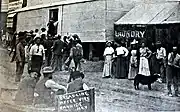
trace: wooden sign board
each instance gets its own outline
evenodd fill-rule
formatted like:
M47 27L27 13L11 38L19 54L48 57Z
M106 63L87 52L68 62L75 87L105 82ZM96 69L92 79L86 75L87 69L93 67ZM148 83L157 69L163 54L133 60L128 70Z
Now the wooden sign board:
M124 30L120 31L115 31L115 36L117 37L130 38L144 38L145 34L145 31L141 31L133 30L134 31L128 30Z
M95 96L94 89L89 89L91 90L85 90L71 93L63 95L58 95L57 98L57 104L58 102L57 106L58 106L57 108L58 112L95 112Z

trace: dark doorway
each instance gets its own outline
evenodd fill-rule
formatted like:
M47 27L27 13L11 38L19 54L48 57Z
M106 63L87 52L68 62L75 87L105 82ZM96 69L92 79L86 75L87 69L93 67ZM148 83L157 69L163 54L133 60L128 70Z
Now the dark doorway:
M49 16L50 18L48 19L53 19L55 22L58 21L58 9L51 9L49 12Z

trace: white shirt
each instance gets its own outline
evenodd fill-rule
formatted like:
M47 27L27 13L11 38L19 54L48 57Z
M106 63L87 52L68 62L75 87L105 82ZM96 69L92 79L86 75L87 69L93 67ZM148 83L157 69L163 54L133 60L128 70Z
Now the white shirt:
M61 85L60 85L51 79L47 80L45 83L45 87L49 88L53 90L55 92L61 89L66 90L64 91L68 91L66 89L66 87L65 87Z
M114 49L111 47L106 47L104 52L104 56L108 55L112 55L114 53Z
M28 46L25 46L24 50L25 48L25 58L29 57L28 56Z
M120 46L122 47L117 47L116 49L117 55L122 55L127 56L129 52L127 49L127 48Z
M45 60L45 50L43 46L44 45L39 45L39 48L37 44L36 44L32 46L30 50L30 54L31 56L34 55L43 56L43 60ZM39 50L38 51L38 49L39 49Z
M34 33L35 36L34 39L38 37L41 37L39 33Z
M159 49L157 49L157 56L156 54L157 59L164 59L166 56L166 49L162 47Z

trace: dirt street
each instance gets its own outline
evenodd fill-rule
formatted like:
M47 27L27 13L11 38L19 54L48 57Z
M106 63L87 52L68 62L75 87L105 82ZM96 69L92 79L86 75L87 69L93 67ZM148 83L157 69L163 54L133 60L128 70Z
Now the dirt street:
M154 90L149 91L146 86L140 86L140 90L134 90L133 85L133 81L130 81L126 79L105 79L101 78L102 73L100 72L86 72L85 75L85 80L84 80L87 85L95 88L96 108L96 112L140 112L169 111L180 111L180 98L176 97L169 97L167 96L167 92L165 84L161 84L157 83L153 84L152 89ZM10 63L7 53L7 51L1 48L0 49L0 87L3 88L18 88L16 87L18 86L13 83L15 71L15 65L14 63ZM69 73L63 72L56 72L58 73L54 73L53 78L55 80L60 84L65 85L67 85L68 77L69 77ZM4 109L3 111L2 109L4 108L0 108L1 109L0 111L5 112L9 112Z
M147 87L148 86L140 86L140 90L134 90L133 83L133 81L130 81L126 79L105 79L101 78L101 72L97 73L87 72L89 73L85 73L85 80L84 80L87 84L87 85L91 87L95 87L96 91L96 112L144 112L165 111L180 111L180 98L176 97L171 97L167 96L167 92L165 84L160 84L156 82L153 86L152 85L153 90L149 91ZM54 75L54 79L55 79L61 84L65 85L69 76L68 75L67 73L57 73Z

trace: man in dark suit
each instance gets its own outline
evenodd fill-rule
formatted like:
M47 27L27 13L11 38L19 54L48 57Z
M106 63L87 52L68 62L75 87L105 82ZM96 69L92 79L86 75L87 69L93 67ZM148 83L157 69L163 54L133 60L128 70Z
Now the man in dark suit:
M16 62L16 73L15 82L20 82L22 74L23 74L24 67L25 61L25 48L24 50L25 45L25 41L23 33L21 34L19 34L19 41L17 45L16 46L16 52L15 50L16 54L15 60Z
M62 60L63 52L64 44L62 40L61 42L61 36L59 35L58 34L57 39L54 43L52 48L53 52L52 62L51 65L55 71L59 70L57 71L62 71Z
M51 62L52 54L51 48L53 45L53 40L51 36L48 36L48 39L44 41L45 54L46 58L46 66L50 66Z

